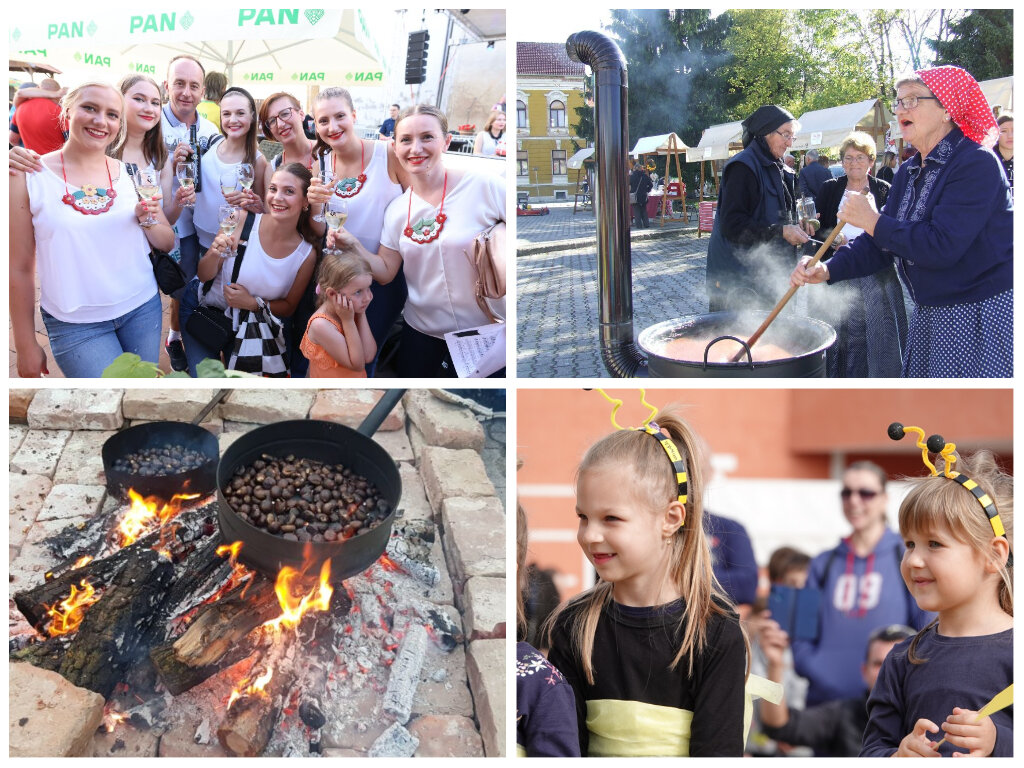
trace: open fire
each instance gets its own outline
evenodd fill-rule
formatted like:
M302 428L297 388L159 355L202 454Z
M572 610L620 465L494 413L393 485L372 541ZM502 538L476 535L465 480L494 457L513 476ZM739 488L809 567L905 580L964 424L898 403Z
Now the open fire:
M195 743L218 740L228 753L244 755L274 754L298 756L318 753L349 711L347 702L375 692L374 723L393 724L368 751L372 754L410 754L416 740L402 727L409 719L429 643L448 654L463 638L443 609L422 599L437 583L437 569L429 563L430 543L418 545L428 556L410 559L404 546L383 555L364 572L331 586L331 560L297 569L284 566L272 580L238 562L242 542L220 543L211 501L194 495L176 496L166 503L131 492L129 504L86 556L74 553L49 573L44 584L16 595L16 604L42 637L11 655L59 672L74 683L108 696L102 731L165 729L183 721L195 722ZM98 669L78 670L69 658L96 658Z

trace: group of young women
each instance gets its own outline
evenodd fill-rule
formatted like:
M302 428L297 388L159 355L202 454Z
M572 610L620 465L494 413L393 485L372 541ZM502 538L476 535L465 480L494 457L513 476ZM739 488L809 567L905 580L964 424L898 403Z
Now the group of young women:
M190 331L189 319L201 305L224 311L236 331L247 312L283 326L282 372L292 376L315 376L373 376L377 351L404 310L405 321L395 365L400 376L454 376L443 334L491 322L475 299L476 272L467 255L477 234L504 220L505 180L499 176L445 168L444 154L450 140L445 114L427 104L407 108L397 118L394 142L359 138L353 99L342 87L321 90L313 107L317 141L305 137L302 106L290 93L273 93L258 109L251 95L242 88L228 88L219 102L222 139L214 139L201 157L199 188L179 185L176 171L185 149L170 156L161 133L161 92L155 80L132 75L117 88L95 81L68 92L61 113L68 137L62 150L40 157L26 150L11 150L11 313L19 376L46 375L46 356L34 332L34 279L38 265L41 312L54 358L65 377L97 377L123 351L156 363L161 339L161 303L149 255L151 249L174 251L173 224L185 206L191 206L201 251L197 275L183 290L178 318L191 376L205 357L235 361L230 345L218 349ZM158 171L161 190L146 202L138 193L132 172L136 168ZM266 138L281 142L283 152L268 163L257 147L260 127ZM254 174L252 186L239 189L223 181L246 164ZM345 224L328 234L323 213L341 210ZM232 224L222 225L224 205L235 208Z

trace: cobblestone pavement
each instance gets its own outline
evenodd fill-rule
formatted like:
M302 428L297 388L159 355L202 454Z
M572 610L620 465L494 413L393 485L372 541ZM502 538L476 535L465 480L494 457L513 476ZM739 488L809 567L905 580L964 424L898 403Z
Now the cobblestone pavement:
M417 756L497 756L505 753L505 538L504 509L505 425L503 415L482 424L466 409L439 400L426 390L409 390L374 437L397 462L403 483L401 506L405 520L433 520L439 532L429 562L441 572L441 581L426 598L461 617L466 643L453 654L425 667L409 729L422 741ZM19 389L9 393L10 595L42 582L54 559L44 542L69 524L83 523L102 509L115 508L120 503L106 497L101 446L116 431L145 421L189 419L211 398L213 390L93 390ZM202 424L217 437L221 450L257 424L309 416L357 426L380 396L372 390L272 390L234 389ZM159 739L151 734L138 737L138 755L210 756L219 752L218 744L195 745L192 738L198 723L169 720ZM389 722L380 712L380 696L372 696L353 717L365 725L356 737L346 732L326 745L335 756L360 756ZM84 731L84 753L105 757L119 748ZM55 716L73 730L90 719L58 708ZM27 626L12 602L9 606L9 629L24 632ZM437 683L437 665L446 663L445 684ZM53 738L42 749L66 742Z
M597 236L592 233L590 243L549 243L546 251L517 254L517 370L520 377L604 377L609 376L602 362L598 340ZM676 230L653 239L632 239L634 324L635 332L662 320L708 311L704 290L708 235L697 238L695 231ZM518 235L520 239L532 236L531 230L524 234L520 216Z
M521 252L535 250L535 246L570 240L587 240L596 241L596 225L593 210L580 207L573 214L573 203L548 203L549 215L533 216L517 216L516 225L517 249ZM645 230L635 230L632 234L634 239L659 235L663 232L678 231L695 227L695 217L691 216L690 222L679 219L666 221L664 227L658 226L656 217L651 217L652 228Z

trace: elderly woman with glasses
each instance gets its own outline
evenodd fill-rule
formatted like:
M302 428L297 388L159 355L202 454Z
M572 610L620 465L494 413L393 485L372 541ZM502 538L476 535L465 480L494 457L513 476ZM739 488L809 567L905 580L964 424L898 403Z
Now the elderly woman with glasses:
M908 344L901 369L904 377L1011 377L1013 373L1013 209L1011 193L1002 165L992 149L998 135L997 124L976 80L964 70L950 65L921 70L896 82L897 98L893 107L903 138L912 143L919 153L898 169L886 205L879 214L870 195L849 195L840 206L838 217L865 232L837 252L827 264L820 263L810 270L804 261L791 275L793 285L841 281L871 275L895 265L915 304L910 321Z
M796 261L796 247L808 241L808 234L797 223L795 199L795 173L781 160L792 143L799 125L789 112L777 106L767 105L761 107L743 122L743 150L728 161L723 171L717 213L708 249L707 266L707 289L710 312L746 308L771 307L786 290L785 279L773 281L773 274L786 275Z
M820 591L819 630L816 640L794 639L792 645L795 671L808 680L807 707L830 701L860 697L865 689L860 669L869 635L879 626L899 623L922 629L934 615L920 610L905 585L899 569L904 550L903 538L887 526L887 473L871 461L858 461L849 465L843 474L840 497L843 514L852 531L834 547L817 555L811 562L805 588Z
M901 371L902 355L907 339L907 318L901 286L894 266L890 265L875 274L846 281L824 295L813 295L811 313L834 325L838 339L827 355L829 377L898 377ZM871 196L878 211L884 207L891 185L869 175L876 153L874 141L864 132L854 132L847 136L839 149L845 175L823 183L818 203L822 239L826 239L837 224L837 214L843 199L855 194ZM848 223L832 243L835 248L852 240L864 230Z

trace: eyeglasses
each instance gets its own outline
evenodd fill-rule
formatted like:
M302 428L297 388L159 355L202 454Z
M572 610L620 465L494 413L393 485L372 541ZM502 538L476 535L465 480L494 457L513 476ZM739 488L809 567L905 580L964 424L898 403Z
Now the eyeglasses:
M842 160L843 164L860 165L867 165L872 162L871 157L864 155L858 157L845 155Z
M879 495L879 491L868 489L852 489L844 487L841 491L840 496L844 501L849 500L855 493L864 501L870 500Z
M933 96L926 97L910 95L902 98L898 98L893 101L891 105L891 111L894 112L902 105L903 108L907 110L912 110L916 108L920 100L928 99L929 100L938 100L938 98Z
M795 139L797 134L793 133L783 133L776 130L771 132L778 135L782 138L787 142L791 142Z
M296 111L296 108L286 108L274 116L268 117L266 123L267 121L268 126L274 126L277 121L285 122L289 119L292 113Z

